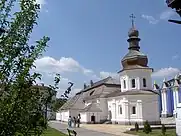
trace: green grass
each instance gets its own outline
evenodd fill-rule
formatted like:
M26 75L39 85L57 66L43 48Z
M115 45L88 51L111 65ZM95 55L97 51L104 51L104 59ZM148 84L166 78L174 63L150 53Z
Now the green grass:
M48 127L46 131L45 130L44 134L40 135L43 136L66 136L68 135L64 134L57 130L52 128Z
M156 130L152 130L152 132L148 134L146 134L142 131L144 130L139 130L138 132L134 131L127 131L126 133L140 136L163 136L161 132L161 129L154 129ZM167 129L166 131L166 135L164 136L176 136L176 130L174 129Z

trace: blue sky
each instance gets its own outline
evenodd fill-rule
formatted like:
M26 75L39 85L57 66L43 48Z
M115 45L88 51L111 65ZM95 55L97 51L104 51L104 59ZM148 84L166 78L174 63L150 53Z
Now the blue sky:
M174 76L179 72L180 66L180 55L179 51L181 47L179 44L179 35L181 31L181 26L167 22L168 18L179 19L179 16L175 13L165 4L164 0L152 0L150 1L136 0L76 0L72 1L68 0L37 0L37 2L41 4L41 12L38 20L38 24L35 28L32 35L31 40L35 41L45 35L50 37L49 47L42 57L36 63L39 71L41 71L44 77L42 82L49 84L53 79L53 73L61 73L62 79L60 86L62 91L68 86L67 82L71 81L75 83L74 92L82 88L84 82L89 83L90 78L95 81L109 75L115 76L115 73L121 69L121 59L128 51L127 34L131 26L131 22L129 17L132 13L136 16L135 23L136 27L139 31L141 40L140 44L142 52L148 55L149 61L149 66L153 68L156 71L153 75L153 79L155 79L159 82L165 77L168 79Z

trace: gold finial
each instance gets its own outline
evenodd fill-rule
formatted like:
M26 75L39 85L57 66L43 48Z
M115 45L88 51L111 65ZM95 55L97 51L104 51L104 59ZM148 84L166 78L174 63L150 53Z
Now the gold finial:
M132 28L134 28L134 19L137 18L133 15L135 14L131 14L130 16L132 24Z

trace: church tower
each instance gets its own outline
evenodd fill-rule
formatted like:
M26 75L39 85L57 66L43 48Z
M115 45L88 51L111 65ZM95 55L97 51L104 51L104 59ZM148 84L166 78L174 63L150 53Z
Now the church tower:
M129 45L128 49L128 53L125 55L121 61L122 66L122 70L119 72L120 76L121 90L122 92L126 91L143 90L152 90L152 83L151 74L153 71L153 69L148 67L148 59L146 55L141 52L140 53L140 48L139 43L141 39L139 37L139 32L135 27L133 18L135 18L132 13L132 15L130 16L132 19L132 26L129 31L128 33L128 37L129 37L127 41L128 41Z

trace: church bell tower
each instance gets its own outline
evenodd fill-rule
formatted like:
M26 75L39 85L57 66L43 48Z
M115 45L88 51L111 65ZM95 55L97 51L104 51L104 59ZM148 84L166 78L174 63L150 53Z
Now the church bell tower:
M118 73L120 73L121 91L125 91L138 90L152 90L152 83L151 74L153 70L153 69L148 67L148 59L146 55L141 52L140 51L140 47L139 43L141 39L139 37L139 32L136 28L134 24L134 18L133 14L130 16L132 21L132 25L128 33L128 37L129 37L127 41L128 41L129 45L128 49L128 53L125 55L121 61L122 66L122 70Z

